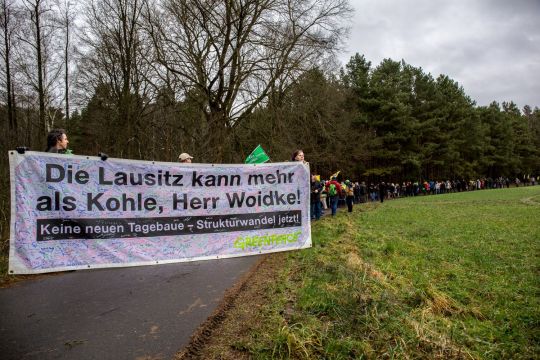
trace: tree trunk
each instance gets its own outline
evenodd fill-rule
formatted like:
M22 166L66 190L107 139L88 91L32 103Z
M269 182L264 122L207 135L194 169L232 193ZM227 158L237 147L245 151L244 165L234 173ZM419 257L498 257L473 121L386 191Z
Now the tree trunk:
M65 57L65 86L65 111L66 127L68 127L70 118L69 97L69 59L68 55L69 49L69 17L68 19L69 14L66 14L66 33L64 53Z
M40 15L40 10L41 0L37 0L34 7L34 11L35 21L34 21L36 33L36 43L37 59L38 81L39 112L39 120L43 130L44 130L44 133L50 131L50 126L46 119L45 108L45 94L44 87L43 70L42 47L41 32Z
M227 153L227 149L229 149L231 130L227 125L228 121L226 114L223 111L219 110L206 114L208 125L208 135L205 148L206 150L206 160L216 163L222 163L229 154Z
M9 33L10 29L10 16L8 7L6 1L2 2L3 9L4 25L4 37L5 55L4 62L5 60L6 76L6 83L7 105L7 109L9 125L9 129L14 132L16 139L18 130L17 128L16 117L14 113L13 94L13 89L12 85L10 59L11 46Z

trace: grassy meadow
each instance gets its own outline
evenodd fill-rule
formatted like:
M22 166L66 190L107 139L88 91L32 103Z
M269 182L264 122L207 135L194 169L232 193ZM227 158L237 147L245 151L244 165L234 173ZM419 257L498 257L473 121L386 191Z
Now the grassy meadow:
M352 215L341 209L335 218L326 217L312 225L313 249L271 255L244 294L240 295L232 309L201 353L203 358L253 358L354 359L402 358L527 359L540 357L540 186L535 186L409 198L355 206Z

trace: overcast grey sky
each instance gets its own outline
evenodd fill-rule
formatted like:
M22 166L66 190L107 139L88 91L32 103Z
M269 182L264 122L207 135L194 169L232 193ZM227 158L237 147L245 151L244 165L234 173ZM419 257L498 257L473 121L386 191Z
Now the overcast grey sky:
M342 63L347 62L354 53L362 53L374 68L385 58L396 60L404 59L406 63L420 68L436 77L440 74L445 74L460 84L468 95L480 105L487 105L493 101L514 101L520 109L526 104L540 107L540 0L349 0L355 9L349 38L345 47L346 52L340 56Z

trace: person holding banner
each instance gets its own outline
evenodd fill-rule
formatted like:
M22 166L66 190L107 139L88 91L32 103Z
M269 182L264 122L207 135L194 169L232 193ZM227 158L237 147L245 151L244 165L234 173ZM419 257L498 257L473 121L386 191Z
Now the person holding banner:
M192 159L194 158L187 153L181 153L179 156L179 161L182 163L192 163Z
M304 155L304 152L301 150L299 149L294 152L293 153L291 157L291 161L297 161L301 162L306 163Z
M64 129L53 129L48 133L47 138L47 147L46 152L55 153L59 153L64 154L69 153L67 147L69 143L66 133Z

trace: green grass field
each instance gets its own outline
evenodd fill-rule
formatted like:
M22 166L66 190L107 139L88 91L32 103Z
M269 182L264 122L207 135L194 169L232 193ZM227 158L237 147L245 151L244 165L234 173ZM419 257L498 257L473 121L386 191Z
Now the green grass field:
M235 317L244 310L243 327L251 330L234 333L225 329L219 330L231 352L253 358L313 358L336 359L363 358L471 358L490 359L540 358L540 186L410 198L357 206L350 215L343 210L334 218L327 217L313 225L313 248L288 253L269 285L258 290L257 297L263 300L258 306L256 297L237 308ZM223 346L207 350L206 357L227 353ZM222 358L236 356L230 353Z

